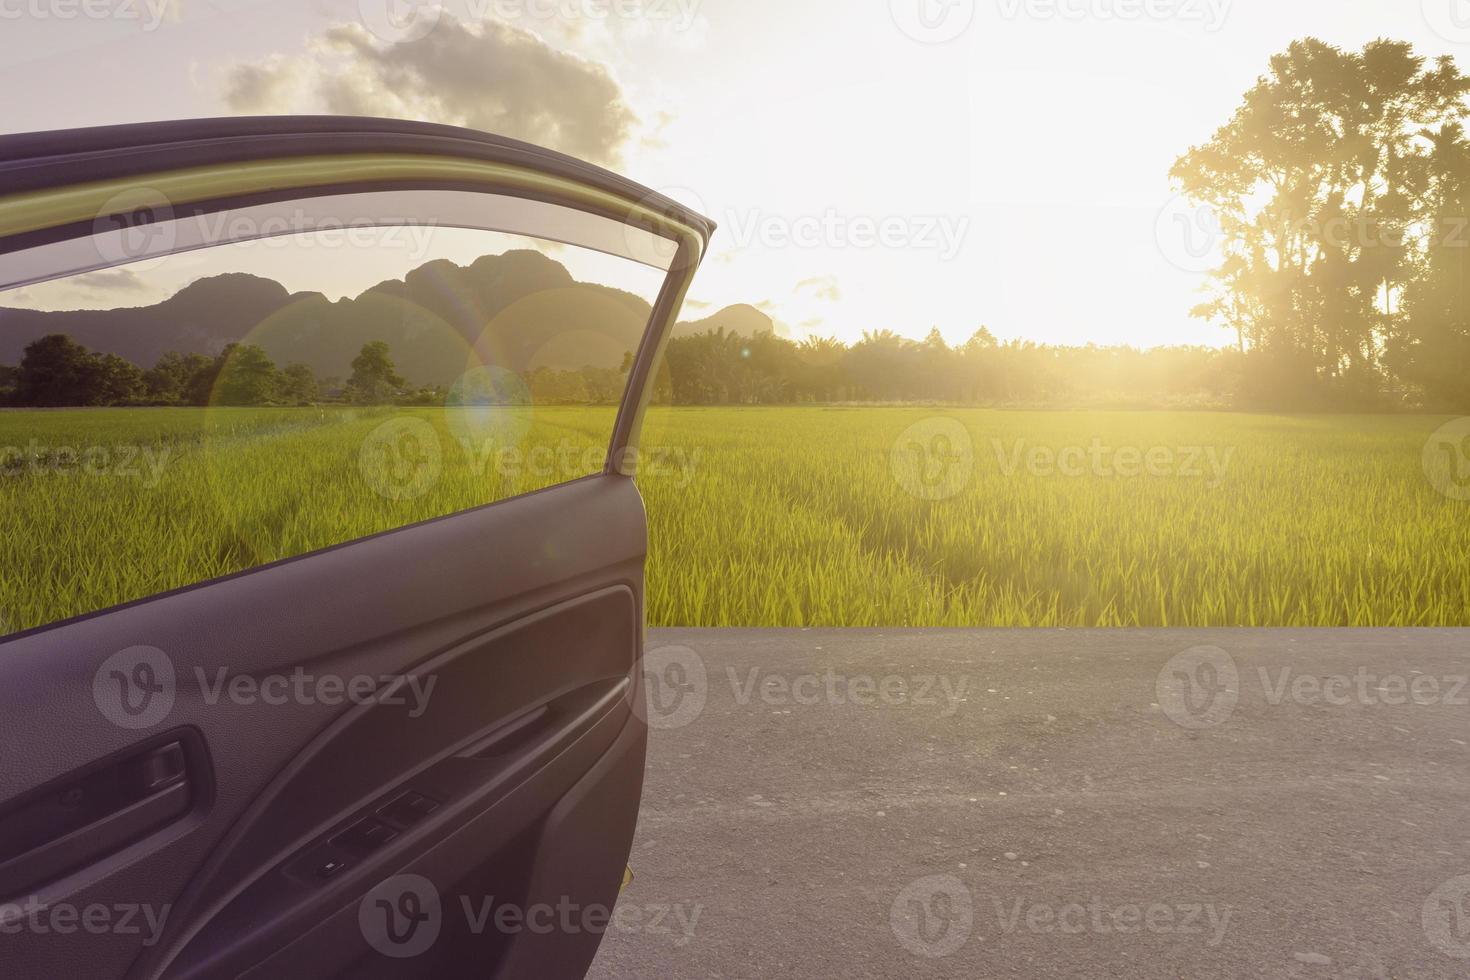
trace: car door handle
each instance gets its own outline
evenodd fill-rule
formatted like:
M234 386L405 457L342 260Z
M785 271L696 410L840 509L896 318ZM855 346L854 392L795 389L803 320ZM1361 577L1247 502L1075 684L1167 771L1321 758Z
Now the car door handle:
M107 857L136 840L188 813L192 796L187 752L182 741L174 741L129 754L53 784L0 812L0 897L12 897L30 888Z

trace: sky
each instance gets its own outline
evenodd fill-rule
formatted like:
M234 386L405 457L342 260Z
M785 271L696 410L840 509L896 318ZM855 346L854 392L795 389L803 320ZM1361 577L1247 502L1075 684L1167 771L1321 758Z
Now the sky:
M1453 54L1470 65L1470 1L1452 0L446 0L389 16L404 0L0 0L0 133L233 114L331 112L432 119L521 137L597 162L699 209L721 225L684 315L693 319L735 302L761 306L792 336L824 335L851 341L876 328L919 338L935 327L959 344L983 324L998 336L1058 343L1225 345L1232 336L1189 315L1208 267L1208 224L1173 195L1167 172L1176 158L1225 123L1273 54L1309 34L1351 48L1382 36L1411 41L1421 55Z

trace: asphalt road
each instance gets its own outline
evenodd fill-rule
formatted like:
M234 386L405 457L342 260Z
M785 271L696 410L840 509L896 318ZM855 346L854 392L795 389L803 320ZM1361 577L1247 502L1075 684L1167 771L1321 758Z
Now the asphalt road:
M664 631L649 637L652 740L644 806L632 859L635 874L590 976L598 978L738 977L1219 978L1466 978L1470 969L1470 631Z

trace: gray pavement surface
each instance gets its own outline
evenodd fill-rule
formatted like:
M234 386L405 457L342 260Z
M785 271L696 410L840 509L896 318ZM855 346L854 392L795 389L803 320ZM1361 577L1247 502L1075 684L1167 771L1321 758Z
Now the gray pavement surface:
M745 977L1306 978L1467 978L1470 963L1470 631L661 631L649 637L651 747L644 805L631 862L635 873L591 973L594 978Z

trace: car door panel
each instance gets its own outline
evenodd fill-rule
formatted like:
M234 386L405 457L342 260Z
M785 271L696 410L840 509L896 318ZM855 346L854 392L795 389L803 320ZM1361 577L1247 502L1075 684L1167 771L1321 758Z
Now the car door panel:
M489 839L511 838L555 800L587 768L635 718L629 708L641 633L639 581L646 536L636 490L625 476L601 477L290 562L269 576L245 575L72 624L66 649L56 650L47 631L12 642L6 653L23 659L34 646L49 684L3 688L0 713L12 745L25 746L39 700L77 723L36 751L66 773L134 746L134 734L75 704L92 700L93 679L109 657L142 641L168 653L177 675L168 724L199 731L213 761L195 768L196 810L36 894L47 904L136 906L140 894L175 895L170 920L225 916L195 949L222 950L225 937L256 933L249 895L229 919L230 902L254 877L278 870L276 885L294 894L283 865L310 845L313 834L374 801L436 759L475 766L452 753L471 751L517 714L552 707L558 717L537 720L542 739L519 743L508 757L480 759L483 781L430 773L425 786L436 799L478 811L503 802L505 815ZM398 676L417 668L443 685L420 719L408 719L412 698L352 708L345 717L333 704L274 713L227 701L205 702L223 664L253 662L259 675L302 669L343 678ZM493 797L497 784L536 762L550 787L529 786L528 800ZM560 570L550 561L524 568L510 557L549 544L536 530L550 522L557 528L549 543L567 555ZM338 894L386 867L406 840L332 884ZM560 715L596 707L603 723L590 734ZM462 563L447 562L452 541L499 541L501 546L457 553ZM420 562L438 562L442 577L420 579L402 572ZM553 768L557 749L582 751L578 764ZM202 625L211 609L242 610L214 627ZM250 609L289 610L266 621L248 623ZM52 685L62 670L75 680L68 699ZM8 799L25 793L8 774L0 789ZM323 596L314 609L299 608L291 595ZM342 634L324 635L322 622L352 623ZM564 701L580 693L602 695L589 704ZM234 975L190 970L169 976ZM24 957L7 962L25 976ZM144 960L169 954L177 939ZM330 896L304 889L317 904ZM201 788L218 780L218 796ZM441 833L451 813L434 820Z
M711 226L668 201L651 213L674 215L697 234L680 244L636 355L603 473L7 637L0 645L0 734L11 748L0 763L0 826L26 826L34 838L0 856L0 925L20 923L27 909L132 908L157 920L148 929L81 935L38 930L33 918L0 933L6 975L110 977L580 975L597 949L598 929L505 932L474 927L455 907L480 895L530 905L612 906L636 821L646 738L640 672L647 527L633 474L637 429L653 369ZM568 196L487 181L484 192L522 195L646 224L650 194L625 181L535 148L438 127L353 120L242 120L7 138L0 159L11 190L31 193L156 176L160 167L303 158L366 150L435 156L440 164L510 165L582 187ZM403 957L367 924L376 890L402 880L425 882L444 908L432 947ZM83 234L78 224L5 222L7 198L0 196L0 248L13 255ZM384 178L380 168L370 182L310 186L312 195L427 186L422 178ZM221 212L261 198L194 201ZM39 814L69 813L49 835ZM319 697L285 696L300 681Z

